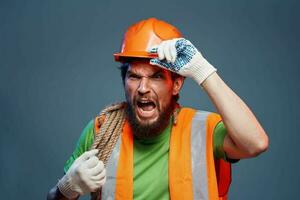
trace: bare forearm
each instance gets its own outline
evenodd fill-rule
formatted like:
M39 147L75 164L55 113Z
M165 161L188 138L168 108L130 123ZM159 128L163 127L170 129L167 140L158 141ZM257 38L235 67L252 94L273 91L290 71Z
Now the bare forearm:
M245 154L245 157L250 157L254 156L263 151L267 148L268 144L268 138L260 124L254 115L245 103L228 87L218 75L217 73L214 73L205 80L202 85L205 90L220 114L227 129L229 135L233 142L237 147L240 150Z

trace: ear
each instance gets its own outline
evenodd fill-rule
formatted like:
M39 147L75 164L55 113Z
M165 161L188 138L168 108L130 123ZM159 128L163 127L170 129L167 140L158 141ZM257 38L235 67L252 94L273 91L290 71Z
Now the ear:
M184 81L184 77L182 76L177 76L174 80L173 89L172 95L173 93L173 95L177 95L180 91L183 85Z

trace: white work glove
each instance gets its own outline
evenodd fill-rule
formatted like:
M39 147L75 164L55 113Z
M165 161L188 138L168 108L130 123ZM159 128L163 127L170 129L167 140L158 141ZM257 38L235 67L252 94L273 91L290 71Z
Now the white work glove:
M190 77L194 79L200 86L206 78L216 71L216 70L202 55L190 41L183 38L175 38L177 39L168 40L164 41L160 44L149 49L149 53L157 53L159 58L154 58L150 60L150 64L165 68L186 77Z
M76 159L68 171L58 183L58 187L61 193L66 197L70 199L76 198L79 195L83 195L91 192L95 192L95 191L103 186L106 180L106 171L103 162L99 160L96 156L99 150L95 149L96 150L91 150L84 153Z

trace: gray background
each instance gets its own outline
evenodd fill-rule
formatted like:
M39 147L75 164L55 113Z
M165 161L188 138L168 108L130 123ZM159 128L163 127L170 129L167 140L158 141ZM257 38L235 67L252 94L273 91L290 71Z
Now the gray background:
M219 74L228 84L252 109L270 137L270 146L268 151L257 158L244 160L233 166L233 181L229 197L236 200L245 199L291 199L299 196L300 177L298 172L299 158L299 103L300 82L298 78L300 70L299 66L300 4L295 1L232 0L222 1L179 0L165 1L122 1L104 0L94 1L60 0L39 1L31 0L24 1L0 0L0 7L0 144L0 181L1 199L45 199L47 192L63 174L63 165L72 152L82 129L105 105L124 99L121 81L119 77L118 64L113 61L112 53L118 51L124 30L132 23L153 16L167 21L177 26L218 70ZM180 102L184 105L211 111L215 110L205 93L192 80L187 80L182 91Z

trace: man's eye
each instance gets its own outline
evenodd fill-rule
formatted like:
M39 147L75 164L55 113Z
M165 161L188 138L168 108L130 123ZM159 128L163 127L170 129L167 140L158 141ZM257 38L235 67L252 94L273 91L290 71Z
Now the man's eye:
M154 79L163 79L165 77L161 74L156 74L151 77Z
M139 76L138 76L134 74L131 74L127 77L130 79L134 80L139 79Z

